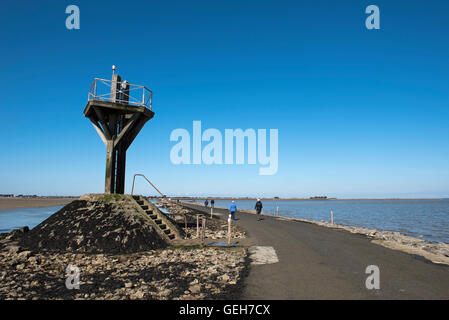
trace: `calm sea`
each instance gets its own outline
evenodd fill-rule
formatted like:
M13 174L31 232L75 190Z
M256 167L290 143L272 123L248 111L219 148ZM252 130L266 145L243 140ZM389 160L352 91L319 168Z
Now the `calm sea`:
M417 237L421 235L427 240L432 241L449 243L449 200L364 200L310 201L263 201L263 213L275 215L276 207L279 207L279 216L307 219L330 221L330 212L333 211L334 223L350 226L354 226L380 230L397 231L410 236ZM236 202L238 208L245 209L254 209L255 201L243 200ZM216 200L215 205L221 207L230 207L231 201Z
M46 219L51 215L56 212L64 206L53 206L51 207L27 208L14 209L6 210L0 210L0 233L5 233L10 231L24 226L28 226L31 229Z

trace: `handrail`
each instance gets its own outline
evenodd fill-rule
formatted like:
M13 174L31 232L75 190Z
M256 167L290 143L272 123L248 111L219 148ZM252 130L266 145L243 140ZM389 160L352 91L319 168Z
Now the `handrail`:
M118 81L113 85L117 85L117 92L112 91L113 82L110 80L95 78L88 94L88 100L95 100L115 102L121 104L136 106L143 106L152 110L152 91L146 87L141 85L130 84L126 81Z
M157 192L164 198L167 197L158 189L157 188L152 182L151 184L151 182L145 175L141 174L134 174L133 179L132 190L131 195L133 195L134 189L135 180L136 176L140 176L144 177Z

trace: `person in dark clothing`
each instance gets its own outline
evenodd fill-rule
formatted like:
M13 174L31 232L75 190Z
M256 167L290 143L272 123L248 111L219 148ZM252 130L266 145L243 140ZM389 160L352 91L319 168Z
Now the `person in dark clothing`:
M211 201L211 207L214 208L214 204L215 202L213 198Z
M204 203L205 207L207 208L209 203L207 199L206 199Z
M257 201L255 205L256 214L258 215L258 221L263 220L263 218L261 218L261 213L263 206L261 201L259 200L261 199L257 199Z

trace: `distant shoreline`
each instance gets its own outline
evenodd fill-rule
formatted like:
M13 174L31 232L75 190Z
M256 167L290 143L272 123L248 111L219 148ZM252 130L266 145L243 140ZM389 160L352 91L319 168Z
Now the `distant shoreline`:
M0 210L5 210L25 208L40 207L48 207L61 205L65 205L77 199L77 197L37 197L33 198L21 197L0 197Z

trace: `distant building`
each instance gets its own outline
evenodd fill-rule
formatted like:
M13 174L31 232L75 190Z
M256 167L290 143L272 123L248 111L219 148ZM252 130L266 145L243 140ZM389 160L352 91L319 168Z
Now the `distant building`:
M310 199L315 200L327 200L327 196L313 196L315 197L310 197Z

